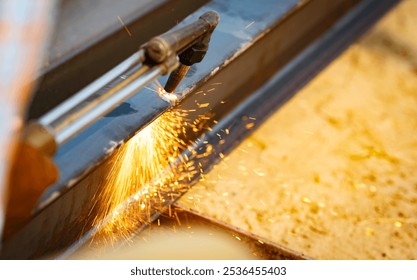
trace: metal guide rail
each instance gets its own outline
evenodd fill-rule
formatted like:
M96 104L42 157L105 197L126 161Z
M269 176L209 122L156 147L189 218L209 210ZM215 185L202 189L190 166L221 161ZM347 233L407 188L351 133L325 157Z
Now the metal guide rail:
M119 214L130 219L131 230L128 235L137 235L164 212L206 172L251 132L246 125L250 122L255 128L295 93L398 1L358 0L334 1L322 0L299 1L295 0L277 1L270 0L260 3L253 1L233 1L213 0L204 5L184 20L179 26L195 21L201 14L212 10L219 13L221 20L211 37L209 50L202 63L193 65L176 90L181 93L180 102L174 110L187 112L187 120L192 123L204 116L204 127L195 131L190 127L177 136L185 143L194 143L182 150L166 169L166 171L191 169L196 171L176 180L181 187L165 191L152 201L153 209L145 213L140 211L140 205L130 196L118 210ZM87 246L100 244L100 238L107 223L112 223L112 217L97 224L94 219L100 210L96 204L105 182L111 155L130 138L150 124L172 105L148 89L143 89L123 103L117 108L60 146L54 159L61 173L59 181L48 189L41 201L36 215L13 236L4 242L1 258L38 258L58 252L55 256L70 257L79 250ZM281 258L307 258L300 253L282 254ZM285 248L277 247L279 252L287 252ZM39 92L39 96L47 94ZM159 80L164 83L166 78ZM272 255L278 258L279 254Z
M173 242L172 246L175 247L175 240L170 241L169 237L186 234L186 240L193 235L195 231L205 231L202 237L209 241L211 235L215 240L220 237L225 237L228 244L236 245L237 248L247 248L246 256L257 259L278 260L306 260L311 258L302 253L297 252L267 240L256 235L207 216L196 211L191 210L178 203L174 203L169 211L165 212L158 218L158 222L150 225L145 232L138 235L133 235L128 242L124 242L117 246L98 246L90 245L79 250L67 250L63 253L56 255L55 258L76 259L87 259L92 258L105 259L109 256L124 258L123 253L127 251L133 251L135 256L140 259L147 259L153 256L148 256L137 247L132 248L132 244L136 244L139 242L145 242L155 234L160 234L164 232L169 242ZM205 256L200 253L195 253L204 258L210 258L210 256ZM157 257L160 253L163 257L165 253L155 252ZM218 248L223 251L224 248ZM196 237L201 238L201 236Z

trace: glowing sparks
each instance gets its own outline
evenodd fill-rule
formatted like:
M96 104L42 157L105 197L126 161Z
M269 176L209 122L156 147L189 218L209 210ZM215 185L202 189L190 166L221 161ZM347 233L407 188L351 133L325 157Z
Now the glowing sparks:
M168 188L176 188L175 184L170 183L176 175L174 169L168 168L180 155L180 151L185 145L180 137L182 126L186 113L175 111L169 111L156 120L136 135L117 152L110 164L110 168L101 198L101 206L98 212L100 216L96 220L96 226L106 217L107 221L103 228L104 232L124 231L126 234L135 227L134 223L125 220L133 217L125 217L119 214L126 207L126 203L131 202L138 214L135 218L140 222L147 222L151 215L150 210L151 204L155 201L164 202L163 193Z
M198 107L201 108L205 108L209 106L209 103L204 103L202 104L198 104Z
M246 129L252 129L255 125L255 123L248 123L250 124L246 124L245 128L246 126Z
M152 87L145 87L148 89L156 93L164 100L170 103L170 104L174 104L178 101L179 97L177 93L168 93L157 80L156 80Z
M200 116L194 121L187 120L188 111L178 109L166 112L132 138L115 153L109 161L107 174L104 185L99 195L100 199L96 211L97 215L92 225L97 229L97 237L110 241L116 241L121 237L127 238L142 225L150 223L158 212L163 211L167 206L170 213L169 205L187 191L189 187L188 182L198 174L204 173L201 163L195 162L191 157L207 156L214 151L212 146L206 142L204 151L196 150L199 145L182 140L187 131L200 133L206 129L207 121L211 119L206 116ZM164 91L158 83L153 91L158 93Z
M161 98L169 102L170 103L176 103L178 100L178 98L176 94L174 93L169 93L167 92L163 89L162 89L158 92Z
M100 179L105 182L97 195L99 199L96 207L90 212L96 215L93 222L94 236L94 241L112 244L120 240L131 238L133 233L153 221L157 221L158 227L161 223L157 215L162 212L173 215L170 205L189 190L190 183L196 179L205 181L204 158L214 154L222 159L226 156L219 151L214 143L221 145L226 143L225 137L231 133L232 127L222 129L217 133L218 139L208 141L203 132L212 131L210 125L218 125L217 121L213 120L213 113L209 111L195 119L196 112L201 108L210 107L209 103L199 103L195 100L195 109L183 110L177 108L164 113L117 150L108 161L106 176ZM181 93L167 93L158 81L147 88L171 104L176 104L181 97ZM254 125L255 118L245 116L246 125ZM200 91L195 94L215 91L215 87L204 92ZM200 197L192 197L188 200L199 201ZM180 219L176 215L177 225L181 225ZM230 194L225 192L223 197L227 198ZM262 171L253 171L261 176ZM229 201L225 200L224 204L229 204ZM188 119L188 113L192 118ZM212 83L217 85L222 83Z
M249 27L255 23L255 21L250 22L247 26L246 24L245 29L249 28Z
M117 16L118 20L122 25L127 33L128 33L129 37L132 37L132 34L121 18L119 15L118 18Z

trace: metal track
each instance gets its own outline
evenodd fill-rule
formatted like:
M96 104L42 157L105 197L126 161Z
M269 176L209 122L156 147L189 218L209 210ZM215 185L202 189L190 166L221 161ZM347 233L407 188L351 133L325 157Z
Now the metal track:
M174 203L168 212L163 213L158 219L158 222L149 226L146 231L139 235L133 236L126 242L117 247L113 246L107 247L97 246L89 246L73 252L68 251L54 257L70 259L89 258L93 257L101 259L105 256L117 256L118 252L123 252L132 250L132 244L136 244L152 237L155 232L175 232L179 235L184 232L187 236L193 235L195 230L204 229L208 236L202 236L210 241L210 236L217 237L230 237L227 241L238 248L246 248L251 257L258 259L273 260L307 260L312 258L302 253L290 249L256 235L207 216L201 213L188 209L180 204ZM141 259L146 259L150 257L145 255L138 249L135 254ZM223 252L219 252L220 257ZM177 257L181 258L181 254Z

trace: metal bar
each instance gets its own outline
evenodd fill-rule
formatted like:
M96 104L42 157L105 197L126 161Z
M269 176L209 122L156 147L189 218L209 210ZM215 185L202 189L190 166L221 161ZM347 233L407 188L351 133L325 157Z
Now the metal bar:
M107 248L97 247L85 247L80 251L68 251L55 257L59 259L76 259L82 256L89 258L97 258L102 259L103 253L106 259L113 255L117 256L121 252L136 250L135 257L142 259L150 258L141 251L141 245L144 240L149 240L155 232L170 232L173 230L180 236L184 233L188 236L192 235L194 231L200 229L210 233L205 236L209 242L211 236L218 239L228 237L227 243L235 246L241 249L257 259L272 260L308 260L312 258L300 252L295 251L276 243L272 242L254 234L212 218L201 213L187 208L180 204L175 203L170 210L165 212L159 217L158 221L150 225L148 229L131 238L120 246ZM181 257L181 252L178 252L178 256ZM220 257L222 252L217 252Z
M57 120L70 111L75 109L81 103L89 98L95 93L106 85L110 83L117 78L130 69L134 66L144 61L144 53L142 49L132 55L114 68L110 70L102 76L87 86L70 98L67 101L56 107L44 115L39 119L39 123L45 126L55 126L54 124Z
M143 74L130 84L123 88L117 91L117 93L112 95L111 94L101 95L104 96L95 102L89 104L88 108L83 112L82 116L73 120L68 124L63 124L62 129L58 129L56 136L56 140L58 144L62 144L66 142L81 131L90 125L100 117L110 112L115 106L115 104L119 104L135 94L141 89L162 74L163 70L160 66L158 66Z
M261 259L278 260L306 260L312 258L300 252L295 251L278 244L272 242L254 234L212 218L194 210L189 209L178 203L176 203L171 207L171 211L177 215L177 217L171 214L171 216L166 212L162 214L162 223L166 220L170 221L170 224L179 227L177 220L180 220L182 224L183 222L185 227L206 226L209 228L219 229L227 233L236 238L249 247L254 255ZM137 237L141 238L141 233ZM124 244L125 247L128 244Z

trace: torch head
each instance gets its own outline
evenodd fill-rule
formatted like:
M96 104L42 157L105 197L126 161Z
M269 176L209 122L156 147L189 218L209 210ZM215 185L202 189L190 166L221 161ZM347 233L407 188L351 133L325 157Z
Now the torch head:
M193 43L189 47L185 49L179 54L179 58L180 64L178 68L171 73L164 88L167 93L172 93L186 75L189 69L193 64L201 62L208 50L210 40L211 36L219 21L219 15L213 11L209 11L200 16L198 21L199 25L199 29L196 29L196 34L201 33Z

